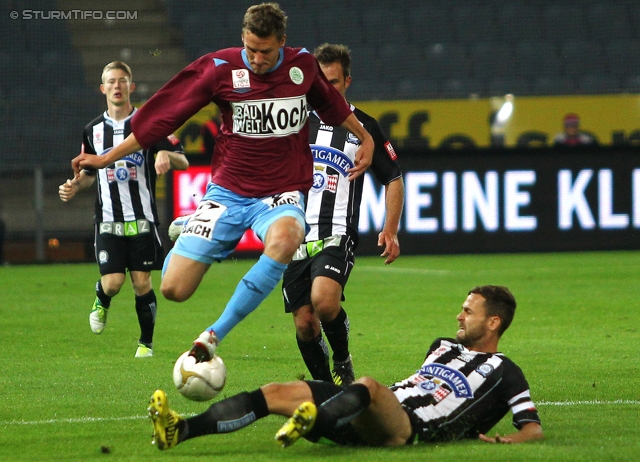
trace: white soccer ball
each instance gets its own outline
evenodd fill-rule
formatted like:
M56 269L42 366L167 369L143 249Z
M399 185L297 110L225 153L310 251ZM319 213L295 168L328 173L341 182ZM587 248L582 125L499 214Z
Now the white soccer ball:
M217 355L211 360L207 362L196 363L195 358L187 351L180 356L176 362L174 367L173 374L174 383L179 393L190 400L197 401L207 401L216 397L224 387L226 379L226 368L221 358Z
M168 235L171 241L175 242L183 230L184 226L188 221L192 215L188 215L186 216L180 216L173 220L169 226L168 231Z

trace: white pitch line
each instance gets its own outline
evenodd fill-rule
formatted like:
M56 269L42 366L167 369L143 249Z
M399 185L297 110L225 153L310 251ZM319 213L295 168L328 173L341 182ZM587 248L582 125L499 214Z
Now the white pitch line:
M554 402L548 401L536 402L535 404L539 406L568 406L591 405L640 405L640 401L636 400L615 400L611 401L593 400L588 401L574 401Z
M0 426L15 425L40 425L49 424L72 423L84 423L107 422L147 419L148 415L138 415L140 416L117 417L107 418L93 417L58 419L53 419L30 421L22 420L4 421L0 422ZM640 405L640 400L614 400L610 401L596 400L588 401L546 401L536 402L536 406L566 406L605 405ZM189 414L182 414L186 417L190 417L196 415L194 412Z
M0 422L0 426L11 425L36 425L49 424L72 423L91 423L98 422L119 421L134 420L147 419L149 415L138 415L140 416L117 417L106 418L98 417L71 418L63 419L52 419L31 421L21 420L8 421ZM185 417L191 417L197 414L194 413L189 413L185 414L181 414Z

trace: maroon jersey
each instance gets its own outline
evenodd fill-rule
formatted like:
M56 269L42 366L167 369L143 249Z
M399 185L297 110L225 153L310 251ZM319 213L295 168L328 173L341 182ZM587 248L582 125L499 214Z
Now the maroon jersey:
M284 47L280 50L280 58L273 70L259 76L250 69L243 47L222 50L205 55L192 63L174 77L143 105L132 120L133 131L140 146L149 146L172 133L201 108L213 101L219 108L222 121L220 135L216 141L214 154L217 164L211 181L236 193L249 197L262 197L292 190L308 191L312 183L313 159L309 146L307 104L314 108L326 124L341 125L351 112L349 106L337 90L327 81L314 56L304 49Z

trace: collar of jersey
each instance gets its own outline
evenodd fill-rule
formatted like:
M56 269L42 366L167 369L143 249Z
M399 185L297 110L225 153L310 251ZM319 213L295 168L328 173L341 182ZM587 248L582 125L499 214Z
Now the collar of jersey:
M280 48L279 51L279 58L275 65L271 68L266 71L267 73L272 72L278 68L281 64L284 58L284 53L282 48ZM246 54L246 50L243 48L241 52L241 55L246 67L253 72Z
M109 116L108 111L105 110L104 115L103 115L106 121L115 126L120 125L118 124L123 124L133 116L137 110L138 109L134 106L132 111L126 118L119 121L117 121Z

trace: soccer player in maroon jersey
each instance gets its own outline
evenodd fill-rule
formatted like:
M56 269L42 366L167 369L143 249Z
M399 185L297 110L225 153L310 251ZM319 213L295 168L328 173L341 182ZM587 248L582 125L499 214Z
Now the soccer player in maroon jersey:
M198 361L209 360L226 334L262 302L278 283L286 267L305 235L304 194L312 184L313 160L308 141L307 105L311 106L328 124L345 126L360 142L353 167L349 171L350 180L361 175L371 163L374 144L373 139L352 113L344 98L325 78L314 56L305 49L285 47L286 16L276 3L263 3L249 8L244 17L241 36L243 47L225 49L205 55L186 67L146 102L132 121L133 133L120 145L104 156L79 155L71 163L76 173L83 167L103 168L118 159L172 132L205 105L214 102L220 109L222 123L214 154L216 167L206 193L194 214L185 225L174 247L165 260L161 290L166 299L183 302L193 294L212 263L223 259L233 250L247 228L252 229L266 246L260 259L241 280L221 316L197 338L191 351Z

